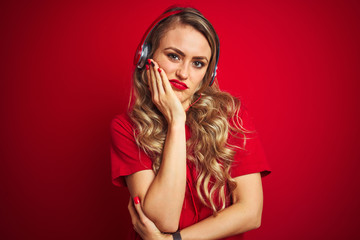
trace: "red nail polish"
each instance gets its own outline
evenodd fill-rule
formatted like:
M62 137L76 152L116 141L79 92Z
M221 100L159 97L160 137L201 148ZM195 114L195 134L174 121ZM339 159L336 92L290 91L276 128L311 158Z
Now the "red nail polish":
M139 197L135 197L134 200L135 204L139 204L140 202L140 201Z
M149 65L145 64L147 65L145 65L147 70L149 70L150 66L149 68Z
M158 71L160 74L162 70L159 68L158 67Z
M150 65L151 64L151 60L149 59L147 59L148 64Z

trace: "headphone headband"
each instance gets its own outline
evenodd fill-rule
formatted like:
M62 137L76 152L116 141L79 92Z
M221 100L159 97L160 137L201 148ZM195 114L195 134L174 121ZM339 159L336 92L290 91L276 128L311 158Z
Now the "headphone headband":
M167 12L161 15L152 23L143 36L141 41L137 48L134 58L134 62L133 60L134 65L138 68L143 68L148 57L151 51L151 45L146 42L148 37L154 28L163 20L169 17L170 16L177 14L184 11L185 10L175 10L173 11ZM220 48L220 46L219 39L215 31L216 38L218 42L216 54L216 59L214 71L212 74L212 78L209 84L211 87L214 82L215 77L217 74L217 66L219 58ZM205 18L200 15L197 15L203 18Z
M150 52L151 51L146 52L146 54L143 53L144 47L144 46L149 35L155 26L162 20L172 15L173 15L183 11L182 10L178 10L176 11L172 11L161 15L156 19L154 21L147 30L143 36L141 41L137 48L136 53L134 59L134 66L135 64L138 68L142 68L143 67L146 60L140 62L142 56L145 55L147 56Z

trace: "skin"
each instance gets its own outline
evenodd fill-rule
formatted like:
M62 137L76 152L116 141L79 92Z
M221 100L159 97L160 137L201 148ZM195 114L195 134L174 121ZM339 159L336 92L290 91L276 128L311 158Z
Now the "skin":
M175 232L178 228L186 186L186 150L185 127L186 115L185 110L190 104L190 99L199 87L206 72L211 53L210 47L205 37L191 26L178 24L172 27L161 40L158 48L155 52L150 66L146 73L149 80L149 85L152 96L152 101L165 117L168 123L168 130L163 151L162 161L157 176L150 170L140 171L126 177L126 181L132 198L136 196L140 198L140 203L135 205L130 198L128 207L134 228L144 240L165 239L172 239L172 235L163 232ZM235 177L237 186L232 195L234 204L220 212L216 217L212 216L187 228L181 230L182 239L217 239L238 234L256 228L260 226L263 201L261 178L259 173ZM185 90L179 90L170 84L169 79L176 79L182 81L189 87ZM219 229L219 225L224 226Z
M237 188L233 192L232 197L234 204L219 212L216 217L211 216L195 224L181 230L180 233L183 240L201 240L220 239L232 236L252 230L260 227L263 204L263 193L260 173L253 173L234 178L237 184ZM128 207L135 230L144 240L169 240L173 239L171 234L162 233L156 226L144 213L140 204L135 204L130 197Z
M186 116L185 109L187 109L190 103L190 99L199 87L205 75L211 54L211 49L205 37L191 26L176 24L170 28L160 41L159 45L155 52L149 68L146 72L148 79L153 102L165 117L168 123L168 129L159 170L156 176L152 170L146 170L137 172L126 177L127 185L131 195L140 197L142 208L147 217L149 217L162 232L175 232L178 228L186 187L186 149L185 126ZM179 90L170 84L169 79L176 79L185 83L189 88L185 90Z
M186 84L189 88L185 90L179 90L173 86L172 88L185 110L190 105L190 99L194 94L205 76L211 55L211 49L206 39L202 34L192 27L188 25L183 25L177 24L174 29L169 30L161 40L158 49L154 52L153 60L158 63L162 70L164 70L168 79L176 79Z

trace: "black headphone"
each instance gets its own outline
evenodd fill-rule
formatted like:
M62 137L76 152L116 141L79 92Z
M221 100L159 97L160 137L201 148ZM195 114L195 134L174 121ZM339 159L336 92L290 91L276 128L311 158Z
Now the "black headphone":
M148 57L151 51L151 47L149 43L146 42L147 39L149 35L154 28L156 26L163 20L170 16L183 12L185 10L176 10L168 12L167 12L159 16L152 24L147 30L142 39L136 51L134 58L134 65L138 68L143 68ZM217 75L218 63L220 51L220 46L219 39L216 33L215 32L215 36L218 43L217 47L216 58L215 66L214 71L212 74L212 78L209 84L211 87L214 82L215 76ZM197 14L195 15L205 18L200 15Z

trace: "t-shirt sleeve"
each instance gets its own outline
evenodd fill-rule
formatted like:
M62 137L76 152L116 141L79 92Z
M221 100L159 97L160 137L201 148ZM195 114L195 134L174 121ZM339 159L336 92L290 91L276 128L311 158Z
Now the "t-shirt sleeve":
M242 121L242 126L249 132L245 134L246 138L246 142L244 147L244 137L239 134L238 133L236 137L229 134L229 143L233 145L241 147L242 149L235 148L236 152L234 158L230 171L231 177L235 178L239 176L254 173L261 173L262 178L263 177L269 174L271 170L266 158L258 135L254 129L251 119L248 114L244 107L242 108L239 115Z
M139 148L135 141L134 134L133 125L130 118L125 114L115 116L112 120L110 128L111 138L111 150L110 154L111 162L111 167L112 183L116 186L127 186L124 178L126 176L142 170L152 169L152 162L150 158L146 155L144 151Z

